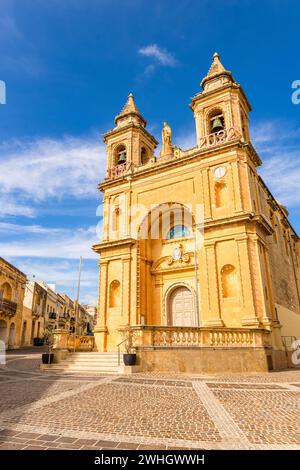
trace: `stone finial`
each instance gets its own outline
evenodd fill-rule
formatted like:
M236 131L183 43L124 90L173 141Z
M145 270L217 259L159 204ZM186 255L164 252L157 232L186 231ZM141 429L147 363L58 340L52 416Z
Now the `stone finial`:
M141 114L138 109L135 102L134 97L132 93L130 93L126 102L124 106L119 114L115 119L115 123L118 124L118 121L122 118L124 118L129 117L133 115L139 118L139 119L143 124L144 128L146 125L146 121Z
M213 79L219 75L226 75L232 79L231 76L231 72L227 71L221 63L219 54L216 51L213 55L213 61L209 70L207 74L203 79L200 84L203 89L205 85L210 79Z

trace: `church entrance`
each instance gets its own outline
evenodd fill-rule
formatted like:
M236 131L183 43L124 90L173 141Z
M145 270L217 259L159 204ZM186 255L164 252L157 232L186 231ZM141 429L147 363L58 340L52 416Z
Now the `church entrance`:
M169 302L170 322L171 326L196 326L195 321L195 310L193 295L191 291L187 287L183 286L179 286L171 293Z

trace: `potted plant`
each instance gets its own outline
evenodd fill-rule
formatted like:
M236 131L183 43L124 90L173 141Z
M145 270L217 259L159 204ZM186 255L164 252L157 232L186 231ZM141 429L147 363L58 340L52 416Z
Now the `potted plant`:
M47 348L47 353L43 353L42 356L42 363L45 364L52 364L54 359L53 347L54 345L54 334L52 329L48 327L44 332L43 339L44 344L46 344Z
M136 363L136 356L135 349L133 346L133 332L130 327L130 325L127 325L124 331L125 339L124 345L125 347L126 353L123 354L123 361L125 365L130 366L134 366Z
M34 347L35 346L43 346L44 344L44 339L39 337L35 337L33 340Z

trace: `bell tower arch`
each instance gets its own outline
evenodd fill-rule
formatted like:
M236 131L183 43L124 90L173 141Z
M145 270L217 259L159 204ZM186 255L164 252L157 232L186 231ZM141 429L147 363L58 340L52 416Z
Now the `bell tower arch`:
M115 118L115 128L104 134L104 142L107 147L107 177L112 177L114 172L119 172L125 167L128 169L133 166L138 166L143 165L154 156L154 151L158 143L154 137L145 129L147 122L137 108L133 95L130 94L125 105L119 114Z
M202 91L192 98L191 108L193 109L196 126L197 144L201 147L201 140L210 135L217 134L220 139L226 138L226 133L233 130L240 135L245 142L249 142L250 138L249 131L249 119L248 115L251 110L250 105L242 88L234 79L231 72L225 69L220 60L219 56L216 52L213 57L213 61L208 73L201 82Z

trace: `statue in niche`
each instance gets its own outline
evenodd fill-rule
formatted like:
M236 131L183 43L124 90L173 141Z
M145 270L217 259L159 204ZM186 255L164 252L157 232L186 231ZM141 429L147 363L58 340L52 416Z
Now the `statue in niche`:
M172 137L172 131L170 127L167 122L164 122L162 132L162 149L160 155L163 156L171 155L173 154Z

